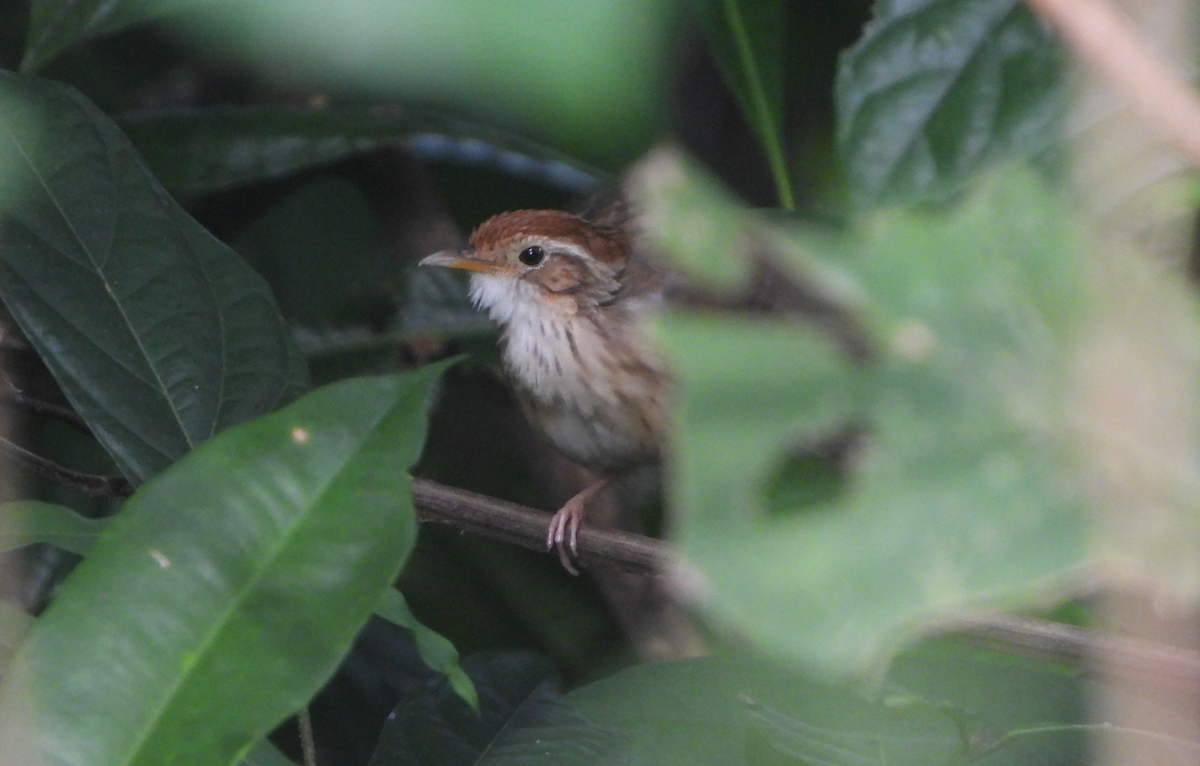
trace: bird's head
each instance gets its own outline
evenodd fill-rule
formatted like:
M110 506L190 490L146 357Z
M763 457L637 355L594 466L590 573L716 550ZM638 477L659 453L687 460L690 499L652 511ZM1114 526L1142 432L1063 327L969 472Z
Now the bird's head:
M500 214L487 220L472 233L469 247L461 250L441 251L423 259L419 265L464 269L472 272L471 293L473 300L499 321L506 322L532 300L542 306L575 310L579 307L599 305L612 298L620 287L620 278L630 247L628 235L620 228L597 225L575 215L556 210L520 210Z

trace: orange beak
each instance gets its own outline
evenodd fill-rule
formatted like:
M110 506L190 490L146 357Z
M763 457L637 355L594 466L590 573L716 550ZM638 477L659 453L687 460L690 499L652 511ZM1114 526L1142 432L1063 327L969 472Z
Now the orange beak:
M419 262L419 266L437 266L449 268L463 269L488 273L498 273L501 269L500 265L490 261L481 259L476 251L471 248L460 250L446 250L435 253L424 258Z

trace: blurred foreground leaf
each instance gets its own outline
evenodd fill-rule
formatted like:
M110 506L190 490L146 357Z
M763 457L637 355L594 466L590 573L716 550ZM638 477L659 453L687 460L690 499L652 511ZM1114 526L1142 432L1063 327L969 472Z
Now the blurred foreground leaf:
M23 641L28 631L34 622L34 618L16 605L8 601L0 600L0 679L6 673L11 659Z
M555 671L548 661L530 653L487 652L470 656L463 664L480 693L480 711L476 713L444 683L424 689L401 702L385 726L379 747L371 760L371 766L487 766L491 764L521 764L550 763L580 766L609 763L624 750L625 740L618 732L593 725L563 700L554 683Z
M835 92L839 150L847 169L852 197L861 207L942 196L959 188L974 171L999 159L1047 149L1058 135L1057 122L1066 109L1062 79L1066 58L1049 29L1019 0L880 0L861 40L842 55Z
M703 763L756 766L768 764L825 764L829 766L918 766L973 762L987 744L1007 732L1037 727L1045 729L1034 743L1016 741L989 754L986 763L997 766L1050 762L1066 763L1085 756L1084 737L1073 728L1084 720L1080 674L1048 664L989 653L944 642L928 642L905 654L874 692L831 684L768 661L746 657L716 657L636 666L570 693L566 699L590 720L628 737L629 763L681 766Z
M601 181L603 174L548 147L506 131L427 111L392 106L361 107L343 106L309 109L275 106L223 107L128 115L118 120L160 181L175 192L211 192L242 183L281 177L307 168L392 143L402 143L427 160L488 167L511 176L538 181L579 193L591 192Z
M191 219L152 178L120 130L73 89L46 81L0 74L0 104L23 105L35 120L11 120L9 109L0 109L0 155L19 158L9 195L0 200L0 296L76 408L131 482L142 483L221 429L266 413L294 398L308 386L307 371L266 283L241 258Z
M155 18L214 0L34 0L31 4L29 32L25 55L20 68L24 72L36 71L67 48L83 41L118 31L133 24Z
M970 201L947 215L880 215L867 222L858 237L840 241L795 233L774 233L777 256L788 258L799 276L819 273L814 257L855 287L857 311L877 351L876 359L858 364L839 356L827 338L797 321L674 314L662 326L680 378L674 532L690 573L681 583L693 588L705 613L769 650L836 674L863 671L925 619L975 606L1019 603L1066 581L1085 556L1083 485L1071 417L1073 368L1081 327L1082 301L1076 242L1059 202L1032 176L1012 172L992 179ZM866 446L848 456L844 488L829 501L787 507L788 498L804 498L806 492L779 486L804 475L786 469L807 446L848 426L864 430Z
M15 763L93 765L228 764L309 699L328 678L400 568L416 535L405 467L415 462L423 442L426 400L440 366L409 375L347 380L315 391L284 410L219 435L137 492L67 582L30 634L0 689L0 751Z
M490 124L501 125L596 162L610 162L639 154L658 130L659 106L668 73L674 0L613 0L603 3L564 3L557 0L410 0L401 4L390 0L256 0L252 2L215 3L181 20L180 31L199 44L234 51L250 66L269 73L281 66L318 87L409 103L425 103Z
M36 501L16 501L0 505L0 552L36 543L48 543L80 555L87 555L107 522L103 519L89 519L64 506Z

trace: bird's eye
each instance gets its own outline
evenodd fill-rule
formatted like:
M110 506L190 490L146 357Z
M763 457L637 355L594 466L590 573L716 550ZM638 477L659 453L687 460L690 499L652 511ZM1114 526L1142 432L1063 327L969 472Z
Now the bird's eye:
M539 246L531 246L522 251L518 257L521 262L528 266L537 266L542 262L545 256L543 248Z

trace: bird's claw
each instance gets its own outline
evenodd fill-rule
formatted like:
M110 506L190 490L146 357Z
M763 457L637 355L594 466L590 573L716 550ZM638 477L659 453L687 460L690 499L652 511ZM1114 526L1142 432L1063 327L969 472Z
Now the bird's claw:
M574 565L573 561L578 561L578 533L583 513L582 504L569 503L553 516L548 529L547 540L547 550L556 549L562 566L572 575L578 575L579 571Z

